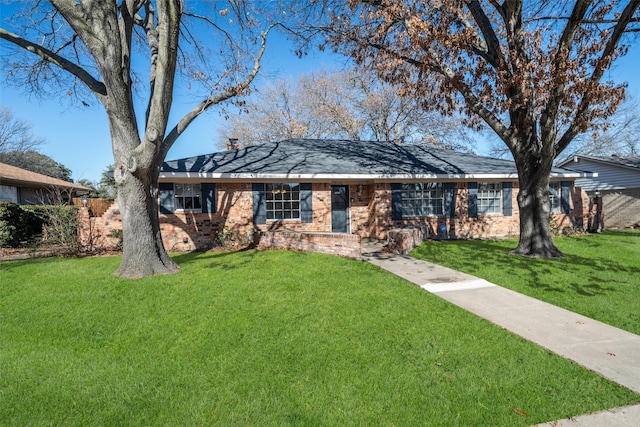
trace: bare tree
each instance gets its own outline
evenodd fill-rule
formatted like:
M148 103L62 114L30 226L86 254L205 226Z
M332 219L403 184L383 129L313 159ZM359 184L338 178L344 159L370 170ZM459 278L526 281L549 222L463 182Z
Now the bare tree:
M67 87L66 93L77 96L84 102L91 102L90 93L102 104L108 116L115 166L114 175L118 188L118 199L123 222L123 258L116 275L134 278L150 275L178 272L179 268L166 252L160 234L157 198L157 180L162 163L168 151L193 120L209 108L246 93L259 70L268 32L274 26L267 10L256 10L257 3L242 0L230 1L223 6L218 2L183 2L179 0L51 0L29 3L25 14L16 14L12 30L0 29L0 38L19 49L9 65L16 82L41 93L57 83ZM170 126L169 117L177 84L198 89L200 100L182 117ZM141 111L136 111L134 99L148 99ZM278 4L264 3L275 10ZM146 80L141 77L142 73L149 73Z
M28 122L16 117L14 113L10 108L0 107L0 153L17 152L24 152L37 149L46 143L44 138L36 136L32 132L32 126Z
M346 7L343 2L331 2L331 20L316 29L325 32L332 47L353 57L358 62L374 61L381 79L404 86L420 96L426 96L434 88L431 78L425 86L425 76L438 76L436 88L442 100L432 106L445 113L455 111L457 102L462 102L471 123L481 121L499 137L513 155L519 175L520 240L513 254L537 257L562 257L553 241L549 225L550 204L548 194L548 183L553 162L577 136L591 129L613 114L624 95L624 86L602 81L604 73L618 56L626 52L627 46L621 45L625 33L631 30L637 31L639 0L621 1L595 1L589 0L528 2L523 0L487 1L471 0L408 0L402 1L380 0L359 1L351 0Z
M606 128L599 132L580 135L572 144L570 144L565 152L564 157L568 158L578 154L598 156L608 156L612 155L625 156L640 156L640 105L636 99L628 98L621 106L614 116L607 120Z
M627 98L621 105L614 115L606 119L604 124L595 132L590 132L578 135L558 158L567 159L577 155L608 156L612 155L623 156L640 156L640 106L637 100L632 98ZM489 153L495 157L507 157L511 154L505 144L498 140L491 143Z
M423 102L433 102L406 92L406 88L398 88L383 82L367 67L359 67L344 71L330 70L310 73L299 77L295 83L288 80L277 80L252 97L243 108L244 113L229 117L229 126L220 131L221 145L229 138L236 138L242 144L251 144L297 137L320 139L326 138L416 143L426 143L458 148L468 148L469 139L459 117L449 117L423 107Z

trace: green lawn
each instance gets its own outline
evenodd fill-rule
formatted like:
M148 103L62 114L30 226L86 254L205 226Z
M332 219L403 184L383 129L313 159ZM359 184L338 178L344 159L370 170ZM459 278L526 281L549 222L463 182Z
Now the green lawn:
M480 277L499 285L640 335L640 231L608 231L603 233L578 236L555 238L556 245L565 253L565 258L553 260L531 259L508 255L508 251L516 246L516 240L427 241L413 251L412 256L455 269Z
M298 426L400 425L523 426L638 402L639 396L515 336L367 263L316 254L274 251L232 253L201 253L175 256L184 269L179 274L131 281L112 276L120 258L46 259L0 263L0 425L219 425Z

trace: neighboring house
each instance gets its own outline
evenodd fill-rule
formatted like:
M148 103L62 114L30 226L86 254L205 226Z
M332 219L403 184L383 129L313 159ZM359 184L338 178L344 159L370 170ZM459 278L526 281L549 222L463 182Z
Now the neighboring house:
M391 230L420 226L429 236L443 238L476 238L517 236L519 232L518 186L517 171L513 162L425 146L370 142L294 139L165 162L159 177L159 199L163 237L169 250L188 242L191 247L211 247L217 234L229 230L252 233L284 232L292 239L311 233L317 238L326 234L378 239L386 239ZM560 225L583 228L586 197L574 188L574 180L590 175L555 167L551 175L551 207Z
M575 185L585 190L592 198L592 203L597 195L602 201L603 216L602 220L605 228L623 228L636 226L640 225L640 156L613 156L601 157L582 155L577 155L563 162L558 166L582 172L591 172L594 176L577 179Z
M72 183L2 163L0 163L0 201L10 202L20 204L48 204L62 202L68 202L79 192L90 192L89 188Z

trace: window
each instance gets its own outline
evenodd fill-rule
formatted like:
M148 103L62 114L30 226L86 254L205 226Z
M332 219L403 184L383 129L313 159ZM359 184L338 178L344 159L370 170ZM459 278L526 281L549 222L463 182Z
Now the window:
M478 183L477 198L477 209L479 214L497 214L502 213L502 187L500 183Z
M266 220L300 219L300 184L296 183L268 183L265 188L266 210Z
M422 183L402 184L402 217L432 216L437 215L443 215L444 196L442 183L435 183Z
M17 187L14 186L0 185L0 201L5 201L14 203L18 203L18 194Z
M185 211L195 211L199 210L203 213L216 213L216 194L215 183L208 182L200 183L183 183L161 182L158 184L159 196L160 213L165 214L169 214L173 213L177 210Z
M549 182L549 197L551 212L560 212L561 190L560 186L560 182Z
M201 184L175 183L174 187L176 203L176 209L181 210L192 210L201 209Z

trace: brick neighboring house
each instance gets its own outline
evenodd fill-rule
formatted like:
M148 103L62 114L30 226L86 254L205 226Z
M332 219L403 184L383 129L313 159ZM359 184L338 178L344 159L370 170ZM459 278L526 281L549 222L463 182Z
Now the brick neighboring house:
M348 247L362 238L387 239L395 229L422 229L421 237L450 238L481 238L515 236L519 234L518 183L514 162L424 146L356 141L293 139L164 162L159 179L160 216L163 238L168 250L212 247L217 233L231 230L252 235L257 230L261 245L307 249L326 244L333 248L325 251L351 256ZM554 167L551 176L551 207L560 225L583 228L588 200L585 193L574 187L574 180L590 174Z
M582 172L590 172L591 176L576 178L575 185L585 190L591 198L591 210L598 208L593 204L601 201L600 207L602 211L601 223L597 228L623 228L640 226L640 156L608 156L604 157L583 155L577 155L558 164L562 167Z
M10 202L20 204L46 204L62 202L68 202L79 192L88 192L92 190L83 186L44 175L6 164L0 162L0 201Z

